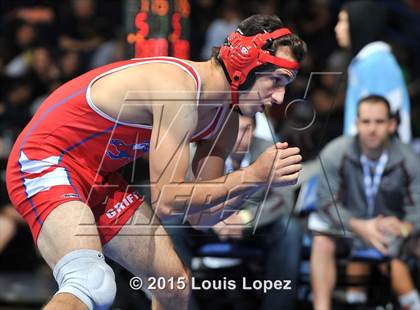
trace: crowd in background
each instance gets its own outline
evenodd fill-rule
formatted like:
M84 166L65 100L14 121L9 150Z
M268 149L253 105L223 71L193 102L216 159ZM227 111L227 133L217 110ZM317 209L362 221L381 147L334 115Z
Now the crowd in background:
M21 1L1 1L0 56L0 80L2 86L0 90L0 156L5 157L17 132L23 128L33 114L44 97L62 83L94 67L127 57L123 52L126 45L123 20L123 1L99 1L87 0L47 1L21 0ZM305 132L290 132L284 118L284 105L270 112L276 129L284 138L301 146L306 160L314 157L326 142L343 132L343 100L346 83L346 68L351 58L349 53L338 47L334 32L338 11L344 1L332 0L280 1L191 0L191 60L201 60L209 58L211 47L222 43L226 33L231 32L242 18L255 13L276 14L308 43L309 51L297 80L288 87L285 103L301 98L308 99L311 107L317 111L317 123ZM383 30L385 39L390 43L403 71L410 97L413 137L419 137L420 109L416 103L420 101L420 58L415 56L420 54L419 8L415 1L382 1L391 11L388 28ZM305 107L296 111L305 123ZM323 131L322 141L318 141L319 131ZM321 75L313 74L315 72L325 72Z
M4 170L7 157L14 140L30 119L46 96L61 84L88 70L107 63L127 58L124 24L124 1L66 0L62 1L42 0L27 0L11 1L1 0L0 5L0 158L2 163L0 169ZM298 1L254 0L191 0L190 39L191 37L191 60L204 60L209 58L213 46L221 44L228 33L234 31L240 20L252 14L276 14L308 44L309 50L296 81L288 86L284 105L275 108L269 112L273 128L281 139L300 147L304 161L314 159L328 142L343 133L345 91L347 83L347 68L351 59L351 53L338 46L334 30L340 8L345 1L335 0L302 0ZM383 0L383 4L390 10L388 26L383 31L384 38L390 45L402 69L411 102L412 146L420 154L420 56L420 6L415 0ZM5 212L9 203L4 184L4 173L2 170L0 190L0 212ZM286 113L284 108L295 99L304 99ZM316 119L313 125L303 130L294 130L295 127L303 127L311 121L315 110ZM0 241L0 259L2 248L8 246ZM1 221L0 225L11 225Z

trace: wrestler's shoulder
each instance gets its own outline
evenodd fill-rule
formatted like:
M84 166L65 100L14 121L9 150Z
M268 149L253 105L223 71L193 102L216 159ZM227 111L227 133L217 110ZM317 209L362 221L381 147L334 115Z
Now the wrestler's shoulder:
M180 66L176 65L172 63L151 63L143 66L139 66L138 70L143 76L149 80L154 80L156 83L155 87L159 89L180 90L196 90L197 86L196 81L188 71L184 68Z

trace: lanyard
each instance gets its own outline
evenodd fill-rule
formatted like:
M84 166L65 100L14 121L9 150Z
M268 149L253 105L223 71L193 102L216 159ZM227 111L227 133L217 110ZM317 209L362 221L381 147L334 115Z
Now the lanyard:
M364 177L364 186L368 207L368 213L367 211L369 217L373 216L374 210L374 204L376 195L378 191L382 175L384 171L386 164L388 160L388 152L383 152L378 161L374 170L373 177L370 172L370 168L372 161L369 160L365 155L361 155L360 158L362 165Z

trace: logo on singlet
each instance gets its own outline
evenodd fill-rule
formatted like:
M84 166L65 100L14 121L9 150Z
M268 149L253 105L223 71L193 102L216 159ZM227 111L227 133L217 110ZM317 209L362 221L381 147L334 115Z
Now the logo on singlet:
M136 159L133 157L137 154L146 153L149 151L149 146L150 142L146 141L142 143L134 144L127 144L123 141L119 139L111 139L106 155L112 160L129 158L133 160Z
M110 219L114 218L117 215L132 204L142 198L142 196L137 192L133 192L124 197L124 199L120 202L116 203L113 207L106 212L106 216Z

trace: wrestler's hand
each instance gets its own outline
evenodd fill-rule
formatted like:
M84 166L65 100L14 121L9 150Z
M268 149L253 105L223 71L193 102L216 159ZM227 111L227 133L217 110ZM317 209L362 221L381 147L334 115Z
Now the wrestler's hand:
M258 183L264 183L268 184L272 177L272 181L271 185L276 186L283 186L296 184L299 174L299 172L302 168L301 162L302 158L299 154L300 150L296 147L291 147L289 148L287 143L276 143L276 144L266 149L253 164L246 168L247 170L247 181Z

